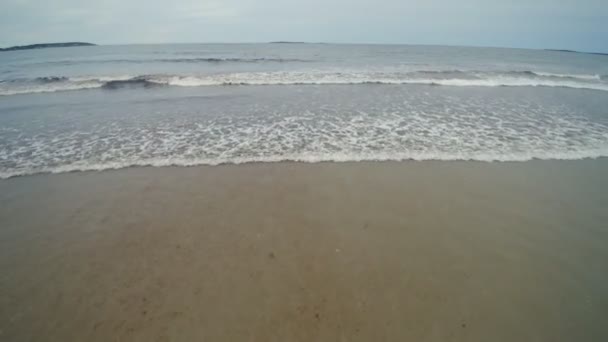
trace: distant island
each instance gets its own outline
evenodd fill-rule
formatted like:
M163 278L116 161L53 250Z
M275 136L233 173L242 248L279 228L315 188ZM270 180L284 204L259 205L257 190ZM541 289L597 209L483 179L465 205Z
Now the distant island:
M571 50L563 49L544 49L547 51L561 52L574 53L581 53L586 54L601 55L608 56L608 53L592 52L587 52Z
M90 46L95 46L96 44L89 43L83 42L67 42L63 43L52 43L36 44L20 46L15 46L4 49L0 48L0 51L11 51L24 50L35 49L50 48L67 47Z
M312 42L294 41L272 41L267 43L272 44L327 44L329 43L321 42Z

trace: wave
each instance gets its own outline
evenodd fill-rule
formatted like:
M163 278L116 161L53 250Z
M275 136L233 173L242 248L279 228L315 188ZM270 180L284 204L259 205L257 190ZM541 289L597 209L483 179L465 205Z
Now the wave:
M151 82L144 77L138 77L124 80L113 80L103 83L102 88L107 89L113 90L128 87L141 87L148 88L153 87L160 86L160 84L155 82Z
M276 58L169 58L167 59L157 59L152 61L157 62L182 63L197 63L201 62L212 63L221 63L225 62L238 63L249 63L272 62L278 63L299 62L311 62L311 60L298 59Z
M0 80L0 95L11 95L99 88L114 90L127 87L140 87L147 88L159 86L199 87L206 86L286 85L398 84L411 84L445 86L506 87L558 87L604 91L608 91L608 85L605 75L560 74L530 71L513 71L501 72L446 70L442 71L422 70L410 72L339 71L296 71L274 72L250 72L202 75L132 75L92 77L69 77L61 76L41 77L34 79Z
M234 165L257 163L268 163L291 162L313 163L334 162L340 163L349 162L379 162L428 161L466 161L489 162L523 162L535 160L574 160L595 159L608 157L608 150L596 149L598 150L551 152L534 154L530 153L513 154L509 155L485 153L456 155L447 153L429 153L398 154L378 153L374 154L366 153L302 154L229 158L202 158L198 159L178 158L161 158L119 161L102 163L96 163L78 162L71 164L53 167L35 168L29 168L17 170L0 171L0 179L5 179L40 174L54 174L76 172L114 170L132 167L182 167L205 166Z
M605 76L596 74L595 75L575 74L561 74L557 73L539 72L531 72L534 74L538 76L550 77L565 78L577 79L588 80L600 80Z
M70 80L66 77L59 77L52 76L48 77L39 77L35 79L37 81L41 83L49 83L64 82Z
M585 81L600 81L605 79L606 75L592 74L594 75L584 74L573 74L555 73L535 71L526 70L520 71L493 72L491 71L472 71L452 70L444 71L421 71L415 72L412 74L431 75L443 78L478 78L482 79L488 77L499 77L503 76L514 77L550 79L559 80L567 79Z
M331 92L329 101L311 102L298 94L284 94L256 93L256 97L245 97L241 100L221 99L216 103L186 101L176 113L174 102L164 101L144 106L138 102L126 107L121 103L111 108L95 106L87 110L87 119L72 126L72 119L80 117L79 113L64 115L62 105L49 110L53 119L44 125L28 125L9 116L0 127L0 177L4 178L29 174L111 169L135 166L186 166L291 161L315 163L321 162L429 160L496 161L525 161L535 159L578 159L608 157L608 122L577 106L577 102L569 104L559 101L524 101L468 92L463 96L440 96L424 89L379 87L345 88L309 87L305 93L314 96ZM136 81L126 78L115 83L117 91L122 87L144 87L152 81L148 78ZM580 94L580 100L597 97L597 93ZM603 105L601 95L596 106Z
M149 81L165 85L186 87L209 86L236 86L259 85L347 85L370 84L391 84L395 85L404 84L432 85L437 86L461 86L494 87L559 87L608 91L608 84L602 83L585 83L573 81L563 81L502 76L490 78L403 78L379 75L336 74L310 75L283 75L279 76L260 74L240 74L225 76L202 77L186 76L151 77Z
M302 63L313 62L313 60L290 58L261 57L257 58L230 58L208 57L179 57L177 58L165 58L143 59L106 59L84 60L63 60L38 63L31 63L26 65L47 66L66 66L86 64L135 64L158 63L210 63L214 64L225 63Z

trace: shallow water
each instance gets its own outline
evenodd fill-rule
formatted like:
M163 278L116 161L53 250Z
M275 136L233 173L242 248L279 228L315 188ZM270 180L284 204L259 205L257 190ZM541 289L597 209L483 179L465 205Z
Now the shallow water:
M186 165L276 161L441 160L522 161L533 159L576 159L608 156L608 57L564 52L460 47L300 44L275 44L217 45L169 45L85 47L0 53L0 178L36 173L107 169L139 165Z

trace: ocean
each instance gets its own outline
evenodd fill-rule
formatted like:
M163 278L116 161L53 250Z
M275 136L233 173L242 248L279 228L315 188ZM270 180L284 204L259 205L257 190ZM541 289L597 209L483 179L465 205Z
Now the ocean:
M525 161L535 159L581 159L608 156L608 56L567 52L517 49L394 45L277 44L180 44L77 47L4 52L0 53L0 178L43 173L113 169L134 166L181 166L255 162L298 161L304 162L402 160Z

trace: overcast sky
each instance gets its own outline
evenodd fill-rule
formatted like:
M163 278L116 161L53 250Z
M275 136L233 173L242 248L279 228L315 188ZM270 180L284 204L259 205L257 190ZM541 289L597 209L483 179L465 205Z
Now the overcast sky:
M85 41L103 44L194 42L261 42L281 40L319 42L433 44L543 48L558 48L608 52L608 0L359 0L105 0L0 0L0 46L46 42Z

